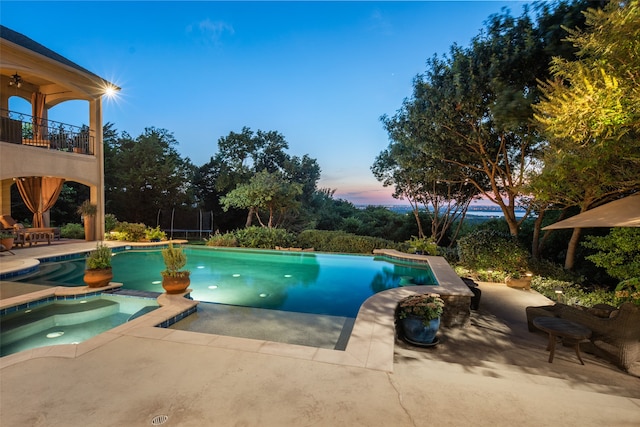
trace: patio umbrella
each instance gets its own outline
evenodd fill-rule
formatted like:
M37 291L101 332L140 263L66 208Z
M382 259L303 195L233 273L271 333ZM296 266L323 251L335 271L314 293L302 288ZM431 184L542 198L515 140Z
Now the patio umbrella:
M640 227L640 194L636 194L608 203L543 228L545 230L575 228L616 227Z

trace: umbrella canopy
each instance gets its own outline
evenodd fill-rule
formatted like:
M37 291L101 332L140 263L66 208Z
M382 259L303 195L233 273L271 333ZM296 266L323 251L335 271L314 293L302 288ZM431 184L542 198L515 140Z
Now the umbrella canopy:
M640 227L640 194L635 194L603 205L574 216L543 228L543 230L574 228L616 227Z

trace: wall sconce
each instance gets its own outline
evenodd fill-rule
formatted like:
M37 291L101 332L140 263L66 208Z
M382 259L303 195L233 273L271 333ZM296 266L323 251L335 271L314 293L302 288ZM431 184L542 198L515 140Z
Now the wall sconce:
M22 79L16 72L11 78L9 82L10 87L11 86L15 86L19 89L22 85L23 80Z

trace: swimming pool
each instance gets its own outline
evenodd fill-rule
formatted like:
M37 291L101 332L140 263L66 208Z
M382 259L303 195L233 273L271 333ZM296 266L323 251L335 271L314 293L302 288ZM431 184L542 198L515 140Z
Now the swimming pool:
M4 356L28 349L54 345L79 343L154 310L160 307L155 299L104 294L87 296L81 295L70 299L63 297L51 297L43 300L26 303L14 308L4 309L7 313L0 316L0 356Z
M349 317L356 317L360 305L370 296L381 291L402 286L419 285L438 285L429 265L390 259L386 257L306 252L295 252L260 250L226 249L186 246L185 250L188 260L187 268L191 271L191 295L194 300L241 306L307 313ZM123 288L145 291L163 292L160 272L165 268L160 250L129 250L115 254L113 260L114 282L123 283ZM83 286L84 259L42 264L36 273L18 277L11 280L40 284L76 286Z

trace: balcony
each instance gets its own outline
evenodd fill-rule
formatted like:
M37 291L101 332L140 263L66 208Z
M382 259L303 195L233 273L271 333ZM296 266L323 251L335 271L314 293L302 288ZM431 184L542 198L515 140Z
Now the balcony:
M51 150L70 152L88 155L93 155L95 151L95 139L90 129L86 126L80 127L51 120L41 119L33 116L4 109L0 109L0 141L16 144L28 145Z

